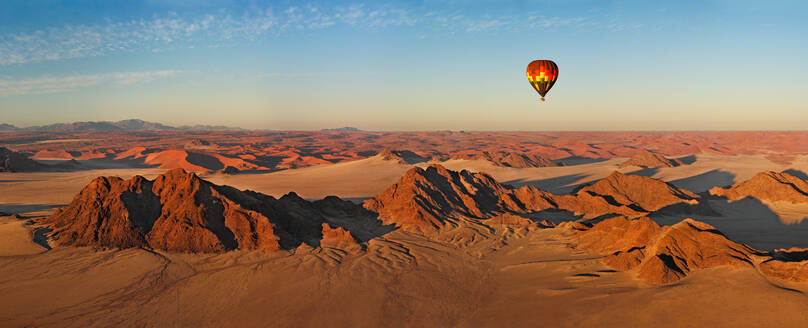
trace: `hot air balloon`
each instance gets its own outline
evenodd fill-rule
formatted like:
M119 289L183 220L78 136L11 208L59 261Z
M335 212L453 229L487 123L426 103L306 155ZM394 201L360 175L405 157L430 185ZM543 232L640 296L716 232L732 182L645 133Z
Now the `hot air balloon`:
M527 67L527 78L532 87L538 92L541 97L541 101L545 101L545 96L552 87L556 81L558 76L558 67L552 60L534 60Z

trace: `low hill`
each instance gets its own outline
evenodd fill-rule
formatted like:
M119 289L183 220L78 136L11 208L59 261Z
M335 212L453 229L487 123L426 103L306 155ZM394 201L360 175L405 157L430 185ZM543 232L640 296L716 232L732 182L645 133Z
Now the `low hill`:
M0 147L0 172L26 172L43 171L47 170L51 167L49 166L38 162L21 153L13 151L4 147Z
M578 224L574 233L579 248L604 254L603 262L616 269L623 271L635 269L638 278L656 284L669 284L677 282L685 277L693 271L720 266L754 267L753 257L761 253L747 246L732 242L710 225L690 219L686 219L671 226L661 227L646 217L634 220L618 217L602 221L590 227Z
M676 159L669 159L663 156L646 150L639 151L626 161L620 164L619 167L636 166L649 168L676 167L682 165L684 163Z
M709 194L716 196L720 196L735 200L747 197L752 197L760 200L773 201L780 201L794 203L808 203L808 181L799 178L788 173L783 172L779 173L771 171L765 171L757 174L748 180L743 182L738 183L726 188L716 187L710 189Z
M615 171L607 177L579 190L577 194L587 193L592 195L606 198L613 202L629 206L641 211L652 212L674 204L683 203L689 205L693 205L698 204L699 196L689 191L681 189L663 181L647 177L636 175L627 175Z

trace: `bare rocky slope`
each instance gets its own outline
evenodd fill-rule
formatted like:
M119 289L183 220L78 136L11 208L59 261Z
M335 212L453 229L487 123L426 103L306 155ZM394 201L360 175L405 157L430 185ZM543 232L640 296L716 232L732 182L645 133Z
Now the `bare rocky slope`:
M765 252L731 241L719 231L708 224L688 218L670 226L660 226L648 218L629 219L624 217L615 217L590 225L579 223L567 223L562 226L570 230L575 243L575 247L604 255L601 261L618 271L631 271L640 279L654 284L663 285L676 283L690 274L698 270L722 266L745 268L755 268L766 277L794 282L808 282L808 251L801 249L781 250Z
M485 173L464 170L459 172L448 170L441 165L433 164L424 169L416 167L408 171L401 179L377 196L365 202L364 207L379 214L379 220L412 231L430 231L440 228L446 219L473 218L489 218L502 213L515 213L528 214L550 209L570 211L585 218L595 218L608 215L642 216L655 211L713 213L706 203L701 203L698 195L658 180L640 176L630 176L617 172L604 179L583 188L573 195L555 195L531 186L516 188L501 184Z
M605 198L614 203L630 207L640 212L652 212L677 207L682 210L694 206L702 212L712 212L705 204L700 208L700 196L660 180L637 175L628 175L615 171L611 175L598 181L591 185L585 186L578 190L577 195L588 194Z
M700 197L654 179L616 173L571 195L555 195L530 186L515 188L501 184L485 173L448 170L439 165L431 165L425 168L413 167L396 183L361 206L332 196L310 203L292 192L278 199L258 193L213 184L181 169L170 170L152 181L139 176L126 180L115 177L101 177L94 180L81 191L68 206L42 221L53 228L52 238L60 244L106 248L149 248L174 252L206 253L240 249L280 250L296 248L301 245L348 250L365 249L367 242L396 228L425 236L442 233L447 226L504 226L522 231L553 228L554 224L534 216L546 210L564 210L613 216L626 211L631 217L619 216L596 221L565 222L560 225L576 248L603 255L601 261L616 270L633 272L638 279L661 285L676 283L695 271L721 266L753 268L768 278L794 282L808 282L808 252L802 249L781 250L765 252L731 241L710 225L689 218L670 226L661 226L641 214L681 204L698 205ZM472 229L471 241L495 237L490 232Z
M754 267L752 256L761 253L747 246L732 242L710 225L690 219L686 219L674 225L661 227L648 218L630 219L618 217L605 220L590 227L579 228L577 235L579 247L606 254L603 261L610 266L621 271L636 269L636 273L639 278L655 284L668 284L676 282L695 270L725 265Z
M391 224L406 230L415 231L434 231L442 226L446 219L475 218L487 218L504 212L527 213L556 207L552 194L540 190L532 186L513 188L500 184L489 175L465 170L459 172L449 170L439 165L431 165L424 169L418 167L412 168L397 182L375 197L366 201L364 205L368 210L379 213L379 219L386 224Z
M314 202L305 201L292 192L278 199L258 193L213 184L181 169L171 170L152 181L139 176L126 180L115 177L101 177L94 180L79 193L68 206L44 221L54 227L53 237L62 244L107 247L143 247L184 252L217 252L235 249L291 249L302 243L317 246L323 235L323 222L347 229L361 240L372 239L380 230L396 228L416 232L434 232L451 222L488 219L508 213L525 217L546 210L566 210L586 218L614 215L640 216L673 204L699 204L696 196L659 181L645 177L627 176L617 173L572 195L555 195L531 186L516 188L501 184L485 173L449 170L439 165L431 165L425 168L414 167L393 185L361 206L333 197Z
M765 171L757 174L750 179L725 188L717 187L710 189L709 194L716 196L725 197L729 199L734 200L750 197L768 201L780 201L794 203L808 203L808 182L788 173L783 172L779 173L771 171Z
M139 176L126 180L115 177L100 177L95 179L78 194L69 205L43 221L53 227L53 238L61 244L69 245L124 248L131 247L143 247L182 252L218 252L236 249L258 249L273 250L293 248L302 243L317 246L322 238L327 218L318 206L290 193L278 199L250 191L241 191L231 187L215 185L181 169L174 169L151 181Z

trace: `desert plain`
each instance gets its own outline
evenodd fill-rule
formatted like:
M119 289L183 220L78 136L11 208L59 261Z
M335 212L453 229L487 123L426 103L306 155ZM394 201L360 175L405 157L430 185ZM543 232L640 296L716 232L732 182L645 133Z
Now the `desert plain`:
M500 326L601 327L805 327L808 323L808 180L808 133L791 131L701 132L368 132L345 129L330 131L224 131L102 130L75 124L52 131L0 131L0 321L4 327L489 327Z

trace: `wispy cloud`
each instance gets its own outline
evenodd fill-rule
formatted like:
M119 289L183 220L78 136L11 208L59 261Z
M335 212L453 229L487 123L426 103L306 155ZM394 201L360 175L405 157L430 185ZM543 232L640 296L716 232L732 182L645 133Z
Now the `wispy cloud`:
M356 4L326 8L308 5L251 10L240 15L225 11L221 11L189 17L171 14L160 17L116 22L112 21L91 25L68 25L10 34L0 35L0 65L22 64L76 58L100 56L129 51L158 51L183 48L217 47L233 43L275 36L296 31L314 31L340 26L371 31L389 28L423 26L433 30L454 33L487 33L567 26L595 25L592 19L581 17L546 17L530 13L514 16L502 16L494 17L486 15L475 17L448 13L428 12L398 7ZM621 28L626 26L610 22L611 26Z
M432 18L436 25L441 27L446 30L455 33L463 32L472 33L482 33L515 32L533 30L538 28L545 29L554 29L566 27L589 27L598 25L602 25L597 19L590 17L570 17L546 16L534 13L527 13L520 15L509 15L495 16L485 15L481 17L469 17L458 13L451 15L434 15Z
M412 26L420 21L413 13L406 9L394 8L367 8L362 4L355 4L347 7L337 7L334 16L335 19L351 26L367 28L381 28L391 26Z
M35 78L23 79L9 79L0 78L0 97L33 94L42 94L75 91L104 84L126 85L149 82L157 79L169 77L179 73L177 70L163 70L159 71L135 72L122 72L99 74L92 74L61 76L44 76Z
M231 41L252 40L264 36L277 36L284 32L323 29L339 24L362 29L374 29L392 26L413 25L417 21L408 10L392 8L369 8L363 5L355 5L325 9L309 6L293 6L278 11L271 8L255 10L239 15L220 12L189 17L181 17L175 14L163 17L90 25L67 25L14 34L0 35L0 65L21 64L75 58L99 56L124 51L147 50L160 50L165 48L216 46Z

